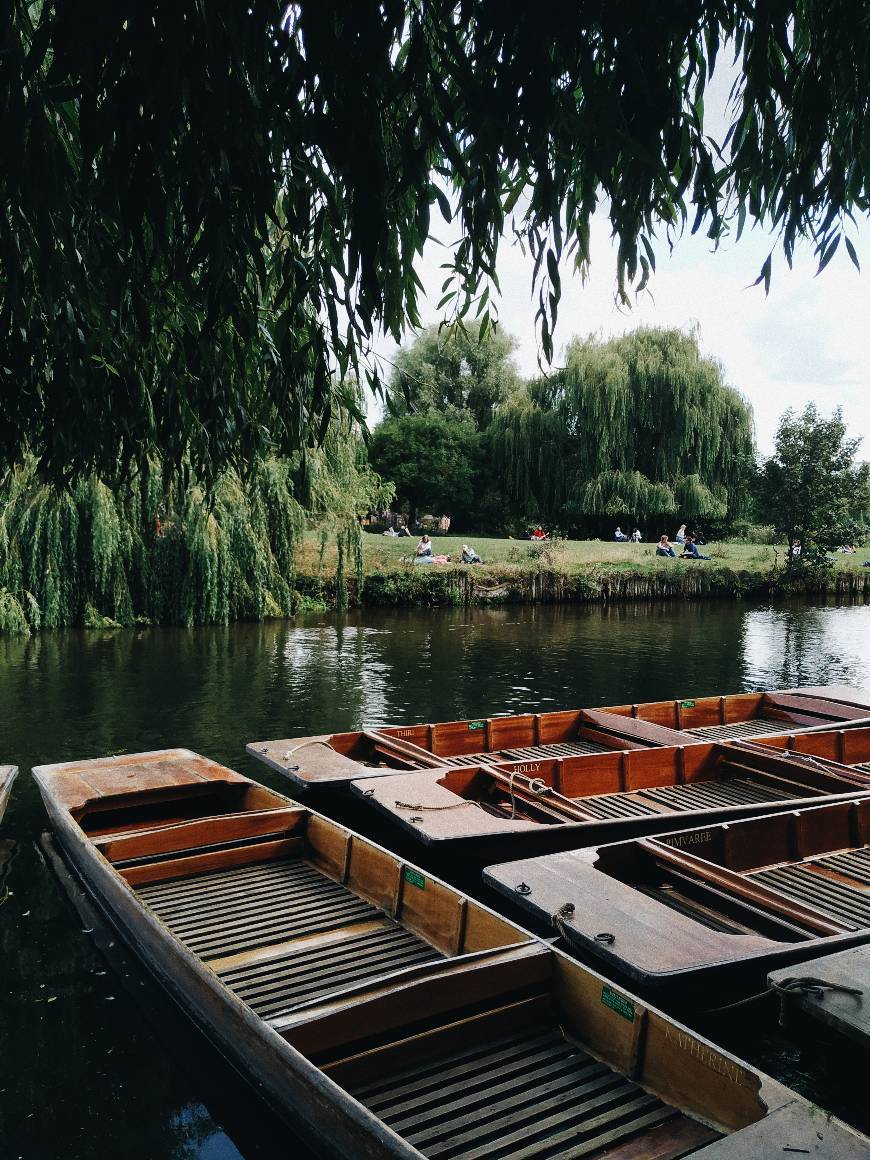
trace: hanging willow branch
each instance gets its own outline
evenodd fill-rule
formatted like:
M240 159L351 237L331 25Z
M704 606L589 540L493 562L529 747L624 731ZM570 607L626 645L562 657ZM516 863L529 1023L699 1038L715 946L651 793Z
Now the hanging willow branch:
M675 513L712 518L739 514L744 507L754 453L752 412L744 397L725 383L720 364L700 354L697 336L674 330L642 329L607 342L591 339L570 344L564 369L519 391L497 412L489 432L493 459L505 491L524 511L536 510L557 523L571 522L582 516L649 516Z
M144 470L113 491L92 475L64 489L40 482L34 460L11 473L0 493L0 632L24 632L40 627L124 625L139 621L193 625L291 615L296 608L295 550L307 526L319 525L338 538L340 551L350 554L360 570L359 517L369 506L391 498L376 475L362 463L359 436L351 424L335 420L321 447L290 460L266 459L244 480L232 470L221 473L208 496L199 484L151 459Z

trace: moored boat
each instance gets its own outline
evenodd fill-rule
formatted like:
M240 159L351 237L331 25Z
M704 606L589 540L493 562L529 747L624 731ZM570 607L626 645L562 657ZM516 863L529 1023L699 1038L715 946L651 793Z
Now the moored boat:
M73 870L151 970L247 1078L326 1156L527 1160L547 1157L670 1160L692 1154L713 1160L780 1155L783 1145L821 1157L868 1157L870 1142L770 1079L464 896L349 831L193 753L177 750L34 769L54 829Z
M478 863L531 856L635 836L666 832L683 825L709 823L791 808L809 799L870 792L870 776L861 771L831 764L821 767L816 759L741 741L641 749L621 752L419 771L353 782L352 791L445 860L461 858Z
M716 1006L710 997L728 986L762 985L766 972L870 941L870 797L858 797L774 814L488 867L484 879L524 910L528 910L561 933L567 945L643 987L666 987L688 999L691 993Z
M12 765L0 765L0 821L3 818L10 798L13 783L17 774L17 768Z
M863 945L809 960L796 968L779 968L768 975L768 983L778 994L786 1014L799 1012L815 1025L824 1027L829 1037L848 1039L866 1051L870 1048L870 946Z
M367 728L355 731L250 743L246 748L251 755L290 778L297 793L347 788L353 780L421 769L548 760L590 754L756 737L854 721L870 722L870 692L844 686L812 687L781 691L681 699L556 712L528 713L440 723Z

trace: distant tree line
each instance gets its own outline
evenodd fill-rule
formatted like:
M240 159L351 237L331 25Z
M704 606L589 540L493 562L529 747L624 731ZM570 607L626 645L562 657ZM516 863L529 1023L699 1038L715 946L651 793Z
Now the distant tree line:
M373 433L369 449L371 466L396 487L396 501L412 518L423 510L450 514L463 528L517 534L530 524L543 523L568 535L611 535L616 524L638 526L648 535L678 518L720 528L748 515L755 460L751 407L738 391L726 384L721 365L700 353L697 335L676 330L642 329L612 340L573 340L560 370L523 383L511 358L516 342L500 330L479 340L477 327L455 326L424 331L411 346L400 352L388 388L388 414Z

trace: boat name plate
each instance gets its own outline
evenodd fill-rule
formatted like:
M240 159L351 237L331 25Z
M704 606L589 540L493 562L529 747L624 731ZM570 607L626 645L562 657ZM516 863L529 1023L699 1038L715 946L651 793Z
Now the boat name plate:
M602 1003L630 1022L634 1021L636 1012L634 1003L626 997L607 985L602 988L601 999Z

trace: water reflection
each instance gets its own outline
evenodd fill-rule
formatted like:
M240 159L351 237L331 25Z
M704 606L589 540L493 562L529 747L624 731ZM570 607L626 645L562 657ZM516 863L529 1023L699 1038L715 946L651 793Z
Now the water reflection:
M0 759L22 767L3 827L3 838L19 842L19 853L6 868L10 897L0 909L0 1155L42 1159L62 1153L71 1160L113 1155L221 1160L270 1154L243 1130L225 1122L226 1098L217 1098L174 1044L170 1052L154 1032L153 1021L129 996L62 895L34 845L45 818L27 769L37 763L168 746L189 746L279 787L280 779L244 756L246 740L347 729L366 723L436 720L512 712L834 682L870 686L870 607L790 606L758 610L734 604L384 612L218 629L52 634L18 642L0 638Z

